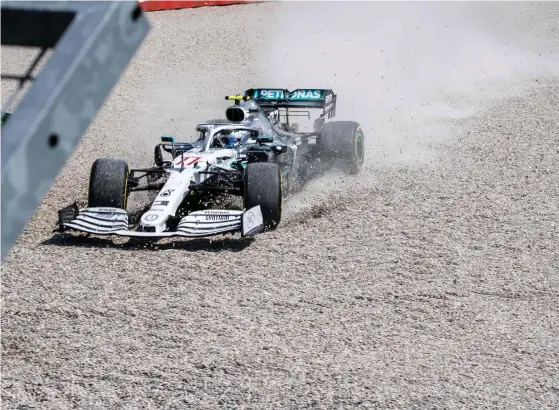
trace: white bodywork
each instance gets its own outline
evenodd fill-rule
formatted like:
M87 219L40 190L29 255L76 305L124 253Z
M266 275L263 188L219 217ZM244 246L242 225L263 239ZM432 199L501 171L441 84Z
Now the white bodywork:
M131 237L137 237L158 238L178 236L189 237L201 237L235 231L241 231L244 236L251 236L263 229L263 221L260 206L256 206L246 211L224 210L207 210L193 212L181 219L176 231L156 232L132 231L128 230L128 216L125 210L117 208L91 208L81 209L78 214L72 221L64 223L64 227L99 235L115 235Z
M237 151L233 148L211 148L214 135L224 129L235 129L238 133L256 130L243 126L230 124L224 125L201 124L196 129L204 134L202 146L194 148L172 160L172 165L167 169L168 179L149 209L140 219L140 231L128 231L128 216L125 210L114 208L89 208L81 209L76 217L69 222L64 223L65 227L91 233L105 235L116 235L134 237L162 237L177 236L198 237L234 231L242 231L243 235L250 235L263 229L263 220L260 206L245 210L207 210L192 212L180 220L176 231L168 232L166 223L169 217L176 216L176 212L186 196L190 193L189 186L192 182L197 184L212 176L199 171L231 170L231 162L237 160Z
M152 204L151 208L141 217L141 225L144 227L154 227L156 232L163 232L166 226L165 223L170 216L175 216L176 211L189 191L189 186L191 182L199 183L209 176L204 174L200 175L198 172L202 170L207 170L207 165L229 168L229 164L236 159L236 151L233 149L219 149L215 150L203 151L192 150L178 157L173 160L173 168L169 168L169 177L166 183Z

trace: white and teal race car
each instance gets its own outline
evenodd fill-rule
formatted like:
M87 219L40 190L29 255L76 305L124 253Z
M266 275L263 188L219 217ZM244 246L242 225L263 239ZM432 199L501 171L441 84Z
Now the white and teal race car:
M299 189L307 179L326 167L335 163L342 166L351 174L358 172L363 164L364 148L364 135L358 123L349 121L325 121L335 115L336 95L330 90L304 90L250 89L241 96L227 96L226 100L234 100L235 104L226 109L227 120L210 121L196 125L197 139L193 142L176 142L173 137L161 137L161 142L155 146L154 166L146 169L130 169L124 160L106 158L96 160L92 166L89 185L88 206L80 210L75 203L59 211L59 231L75 230L92 234L155 238L175 236L194 237L208 236L230 232L239 232L244 236L252 236L261 231L275 229L281 221L282 202ZM305 107L322 109L323 113L315 122L315 131L303 133L287 122L281 122L279 111ZM159 191L148 210L144 211L135 227L130 223L126 200L132 191ZM242 209L203 209L202 205L208 199L223 194L242 197ZM164 152L171 156L164 160Z

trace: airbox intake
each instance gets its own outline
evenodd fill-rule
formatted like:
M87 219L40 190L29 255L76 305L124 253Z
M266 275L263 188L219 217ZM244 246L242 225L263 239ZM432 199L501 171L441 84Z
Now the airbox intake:
M246 113L245 112L242 108L235 106L226 109L226 117L229 121L236 122L240 122L244 121L246 117Z

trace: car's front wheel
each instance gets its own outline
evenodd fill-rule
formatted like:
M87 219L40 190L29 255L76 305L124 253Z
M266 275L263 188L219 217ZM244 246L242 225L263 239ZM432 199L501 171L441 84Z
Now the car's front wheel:
M277 227L281 220L282 208L282 192L280 168L277 164L264 162L258 163L249 163L246 167L245 171L244 192L244 208L247 210L253 207L260 205L264 224L266 230L273 230Z
M93 164L91 170L89 186L88 207L110 207L126 209L127 197L129 193L127 189L129 170L126 161L108 158L102 159L97 159Z

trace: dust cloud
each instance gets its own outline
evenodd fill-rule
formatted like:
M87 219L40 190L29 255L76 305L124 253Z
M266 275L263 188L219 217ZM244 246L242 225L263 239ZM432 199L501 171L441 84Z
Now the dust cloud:
M509 43L507 36L514 37L514 29L521 20L525 4L388 2L282 2L269 40L262 51L266 68L263 84L287 88L330 87L338 94L337 120L357 120L363 125L368 143L367 164L411 163L432 158L429 146L452 134L444 120L468 116L483 106L488 94L512 90L508 88L518 77L556 72L557 60L530 52ZM486 25L479 26L479 15L483 15Z
M364 171L354 179L334 172L312 181L288 206L287 210L298 210L305 204L323 200L336 189L374 183L374 168L381 166L409 166L432 163L436 158L436 145L455 136L458 131L456 123L450 120L469 117L477 111L488 107L493 98L505 96L515 92L530 77L557 73L557 54L542 55L534 45L545 22L534 23L526 20L524 12L531 4L495 3L359 2L282 2L271 23L270 37L261 51L263 67L262 86L294 88L332 88L338 95L336 120L354 120L360 122L365 131L367 148ZM307 121L300 128L312 128L312 122ZM534 36L525 36L526 30L534 32Z

